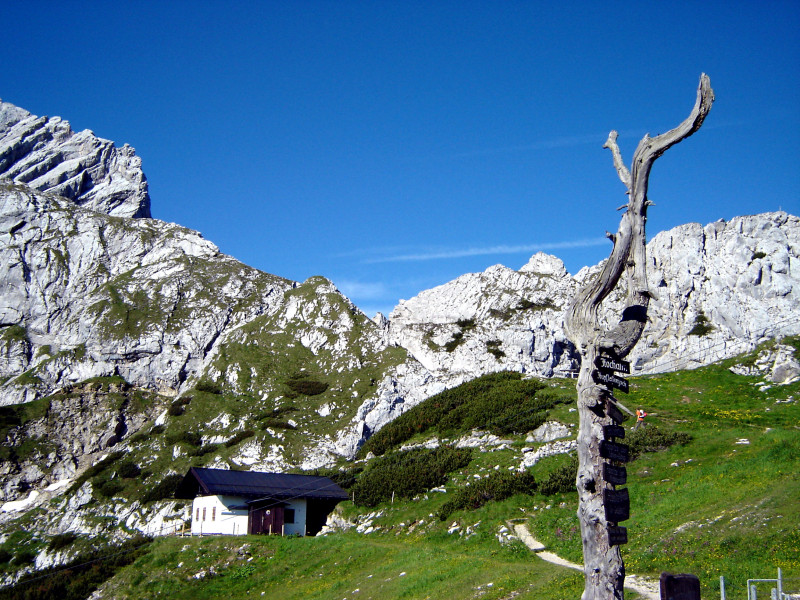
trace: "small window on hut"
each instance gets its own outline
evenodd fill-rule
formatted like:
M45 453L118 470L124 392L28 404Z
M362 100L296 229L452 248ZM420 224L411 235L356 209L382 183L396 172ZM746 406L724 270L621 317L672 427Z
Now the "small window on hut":
M215 521L215 519L216 507L212 507L211 520L214 521Z
M199 521L200 521L200 510L199 506L196 510L196 520Z
M206 507L203 507L202 510L202 520L205 521L206 519Z
M295 522L295 509L291 509L287 508L284 511L284 523L289 524L294 524Z

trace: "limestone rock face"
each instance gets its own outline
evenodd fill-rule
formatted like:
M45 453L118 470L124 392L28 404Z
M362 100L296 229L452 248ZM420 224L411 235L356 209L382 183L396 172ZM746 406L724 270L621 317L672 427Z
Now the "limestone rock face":
M572 346L563 335L563 311L577 286L576 281L568 275L561 259L539 253L518 272L501 265L490 266L484 273L466 274L446 284L423 292L411 300L401 301L389 316L389 338L391 342L405 348L424 366L449 387L489 372L510 370L544 376L575 368L577 357Z
M690 224L657 234L648 245L648 282L653 295L647 328L632 357L636 366L646 372L668 371L699 366L752 349L757 343L782 335L800 333L800 321L797 316L800 305L800 219L783 211L733 218L730 222L718 221L705 226Z
M0 503L19 497L20 490L36 487L43 493L49 491L46 486L70 480L83 468L90 466L90 460L112 451L125 436L140 430L145 422L152 420L166 400L157 398L143 407L136 406L134 388L121 381L113 384L88 383L77 386L70 386L52 396L46 413L20 427L11 429L5 443L8 447L21 449L12 451L10 459L0 461Z
M648 245L648 280L653 299L649 307L647 329L629 358L638 374L697 367L747 350L772 337L800 333L800 229L800 219L781 211L718 221L708 225L688 224L656 235ZM538 253L517 272L497 264L482 273L464 275L447 284L420 293L417 297L402 302L389 314L389 341L405 348L449 387L481 374L507 369L545 376L563 374L580 366L574 346L563 335L564 310L582 283L600 272L602 264L585 268L572 277L558 258ZM625 290L622 283L602 309L601 316L610 327L619 319Z
M3 331L5 350L0 357L0 372L14 376L0 388L0 404L13 404L29 400L64 385L97 376L120 375L132 384L175 395L186 378L195 372L222 334L259 314L276 310L282 301L282 292L292 286L288 281L257 271L219 253L217 247L194 232L176 225L148 219L117 218L82 208L60 197L35 192L19 184L0 185L0 323L14 326L15 336ZM24 370L30 375L19 379Z
M141 168L141 160L127 144L117 149L111 141L98 138L89 130L76 133L72 131L70 124L59 117L38 117L9 103L0 101L0 178L25 184L35 190L55 194L87 208L119 217L150 217L150 201L146 180Z

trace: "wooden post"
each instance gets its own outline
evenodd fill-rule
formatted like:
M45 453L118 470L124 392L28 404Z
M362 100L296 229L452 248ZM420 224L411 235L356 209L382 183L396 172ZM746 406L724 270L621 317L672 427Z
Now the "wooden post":
M581 288L567 310L565 321L566 334L581 355L581 366L577 383L579 420L578 449L579 466L576 481L579 497L578 517L580 522L583 547L585 585L582 600L622 600L625 571L619 547L609 542L621 539L617 524L607 518L604 502L605 491L614 489L612 482L605 480L600 447L603 427L614 423L610 400L612 386L627 391L627 383L623 379L604 377L598 383L595 376L595 365L620 365L639 340L646 323L650 295L646 277L646 247L645 228L647 207L652 204L647 197L649 175L653 164L667 149L698 131L711 107L715 97L708 78L704 73L700 78L695 105L687 119L674 129L650 139L648 134L640 141L634 154L630 172L624 165L618 145L616 130L610 133L604 147L610 149L617 174L627 189L628 200L616 235L607 234L613 244L613 249L601 272ZM627 301L619 323L609 331L603 331L598 314L601 303L611 293L626 269L628 273ZM615 535L609 535L609 527L614 528Z

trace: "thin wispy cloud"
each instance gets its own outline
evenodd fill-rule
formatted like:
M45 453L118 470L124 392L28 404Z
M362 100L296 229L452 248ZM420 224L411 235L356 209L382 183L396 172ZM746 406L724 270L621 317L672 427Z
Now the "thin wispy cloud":
M453 158L460 158L517 152L533 151L571 147L595 143L599 140L601 145L604 141L607 134L592 134L568 136L557 136L552 138L535 141L530 143L510 146L478 149L454 153L447 156Z
M502 245L483 247L477 247L405 254L399 254L391 256L370 258L361 261L366 264L396 262L442 260L478 256L515 254L564 249L593 247L608 244L607 238L602 237L577 240L523 245Z

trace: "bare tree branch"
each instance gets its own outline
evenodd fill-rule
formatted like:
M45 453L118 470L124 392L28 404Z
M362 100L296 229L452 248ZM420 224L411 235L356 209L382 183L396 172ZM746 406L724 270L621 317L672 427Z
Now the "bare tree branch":
M581 288L566 311L565 326L567 337L574 343L581 355L581 368L577 384L579 417L578 449L579 465L576 481L579 497L578 514L583 545L585 584L582 600L623 600L624 566L619 547L610 545L608 529L609 524L605 510L603 493L615 485L604 480L603 460L599 451L603 427L613 421L605 406L611 395L609 390L596 384L592 376L595 360L600 354L610 352L621 358L630 352L641 337L647 318L647 310L651 296L647 286L645 228L647 207L653 204L647 198L649 174L655 160L671 147L691 135L700 128L715 98L708 77L703 73L698 87L696 103L688 118L674 129L652 138L647 135L641 140L634 154L630 171L625 167L617 142L617 131L611 131L604 147L611 149L616 172L627 188L628 200L616 235L606 234L615 244L601 272ZM628 273L626 306L618 324L609 331L603 331L599 323L598 311L602 302L615 288L626 269Z
M625 165L619 148L616 142L619 133L615 130L612 130L609 134L608 138L603 147L611 150L613 158L614 165L618 173L620 179L630 192L631 180L630 173Z

